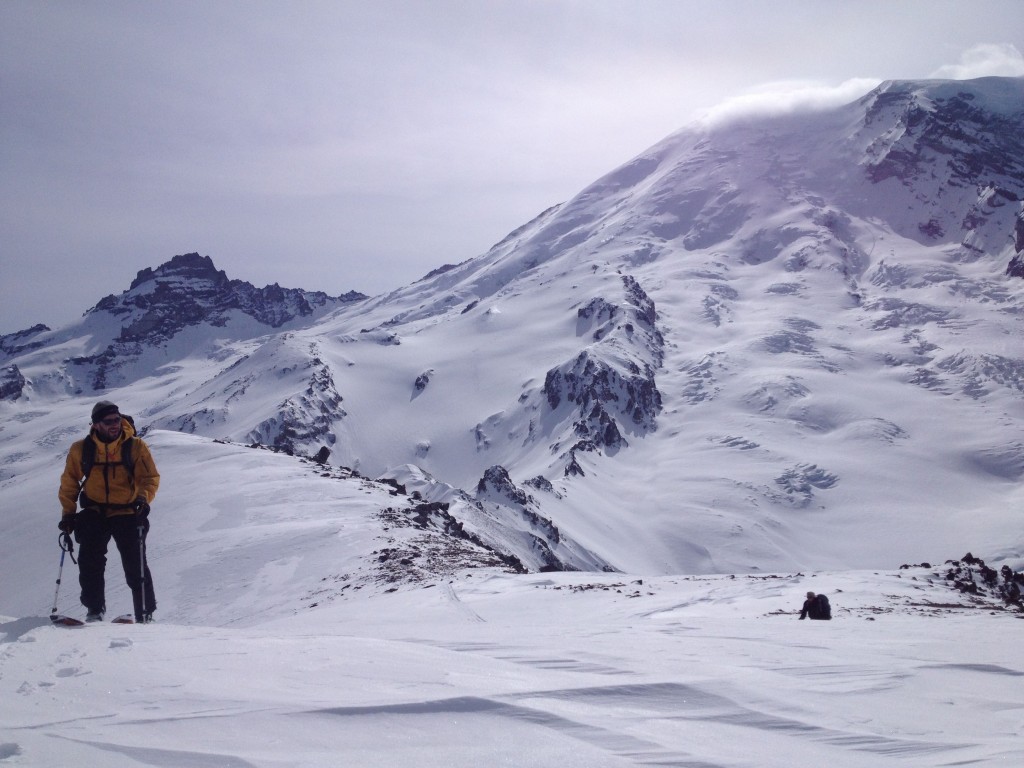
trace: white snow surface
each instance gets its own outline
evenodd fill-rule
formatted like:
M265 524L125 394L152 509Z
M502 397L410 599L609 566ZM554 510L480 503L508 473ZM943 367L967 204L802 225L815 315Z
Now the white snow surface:
M53 627L43 609L49 584L5 550L3 604L18 604L13 595L32 595L37 609L0 619L0 765L137 767L422 766L478 768L482 766L696 766L745 767L1016 766L1024 759L1024 666L1020 652L1024 621L950 590L939 567L878 571L648 577L607 573L510 574L494 569L465 570L416 582L390 582L366 555L420 536L409 529L381 529L376 511L394 499L382 488L325 477L293 458L171 433L150 436L167 474L166 500L151 532L151 563L158 594L157 622L149 625L92 624L76 628ZM797 621L797 610L807 589L831 595L832 622ZM43 535L25 489L13 536L30 550ZM111 562L108 601L112 615L129 608L130 598ZM65 567L59 609L76 614L74 567ZM47 576L58 568L56 546L45 560ZM226 469L237 482L221 482Z
M5 359L28 381L20 398L0 404L0 766L637 766L713 768L1024 765L1024 671L1019 614L949 588L943 562L970 551L995 566L1024 567L1022 281L1004 276L1023 192L1020 178L991 178L987 187L949 183L955 158L928 156L924 175L867 184L858 169L901 141L908 126L890 115L909 102L929 108L968 87L996 115L1020 115L1024 80L990 79L972 84L886 85L902 101L866 98L843 109L684 130L518 230L486 254L394 292L272 331L239 312L218 326L197 325L156 346L119 346L104 389L94 392L84 357L101 353L134 317L95 312ZM85 435L90 405L102 397L137 417L163 476L151 517L150 557L159 605L155 625L49 626L59 562L57 484L69 443ZM553 408L544 391L546 375L575 373L596 360L621 395L632 372L651 370L663 403L652 424L613 410L624 444L574 453L583 475L566 475L581 414L564 398ZM308 427L299 453L332 449L329 465L249 445L273 442L287 423ZM531 498L524 505L476 484L496 464ZM56 608L79 617L77 567L65 559ZM423 502L442 502L475 541L440 531L441 517L418 523ZM834 621L796 621L807 590L830 595ZM106 568L110 616L130 609L114 551ZM646 325L634 284L656 305L656 333ZM515 554L530 573L499 566L494 550ZM538 573L550 554L576 572Z
M0 765L137 767L422 766L786 766L1011 766L1024 759L1024 666L1020 652L1024 621L948 588L943 567L807 573L645 576L616 573L512 574L495 569L462 570L417 581L392 581L368 553L414 544L426 552L422 531L381 525L378 511L401 500L377 484L322 476L322 469L291 457L169 432L149 435L165 476L161 513L154 509L150 559L158 595L157 622L149 625L93 624L75 628L51 627L45 607L59 563L54 529L40 525L33 486L6 490L3 606L23 606L0 622ZM831 595L832 622L797 621L797 611L807 589ZM115 558L108 567L108 603L112 616L131 607ZM65 562L59 610L78 616L74 567Z

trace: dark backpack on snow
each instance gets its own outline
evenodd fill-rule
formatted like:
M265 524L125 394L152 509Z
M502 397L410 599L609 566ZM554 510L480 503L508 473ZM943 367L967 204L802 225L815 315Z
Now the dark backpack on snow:
M809 615L811 619L826 620L831 620L831 608L828 598L822 594L815 595L814 601L809 611Z

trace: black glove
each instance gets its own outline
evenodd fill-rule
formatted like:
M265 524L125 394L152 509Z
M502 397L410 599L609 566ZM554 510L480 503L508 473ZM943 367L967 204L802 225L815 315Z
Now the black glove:
M150 504L144 499L140 498L135 501L135 511L140 518L144 520L148 518L150 511Z
M64 515L58 525L59 530L66 534L72 534L74 529L74 514L69 515Z

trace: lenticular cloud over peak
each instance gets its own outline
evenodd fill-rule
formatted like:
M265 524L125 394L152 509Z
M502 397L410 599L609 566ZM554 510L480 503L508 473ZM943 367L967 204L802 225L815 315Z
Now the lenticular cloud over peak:
M879 79L865 78L853 78L837 85L832 85L811 81L780 81L769 83L726 100L703 115L702 122L709 126L718 126L732 121L774 116L805 111L816 111L838 107L862 96L880 83Z
M934 78L964 80L990 76L1019 77L1024 76L1024 55L1015 45L1008 43L999 44L981 44L964 51L958 63L942 66L930 76Z

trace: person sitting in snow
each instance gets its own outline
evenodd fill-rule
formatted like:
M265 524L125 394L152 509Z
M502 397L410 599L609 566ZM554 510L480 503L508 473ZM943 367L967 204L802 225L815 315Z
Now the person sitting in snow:
M802 620L808 617L813 620L827 620L831 619L831 612L828 600L824 595L817 595L813 592L809 591L807 594L807 598L804 603L799 618Z
M80 598L87 611L86 621L102 620L105 610L105 569L107 548L112 537L118 549L126 580L133 596L135 620L142 623L151 621L156 604L152 578L146 561L145 542L149 527L148 517L160 480L151 452L145 442L135 435L133 422L120 414L118 406L108 401L101 401L92 408L90 435L71 446L60 481L59 496L62 517L58 527L63 533L73 534L80 545L79 563ZM75 514L79 502L83 511Z

